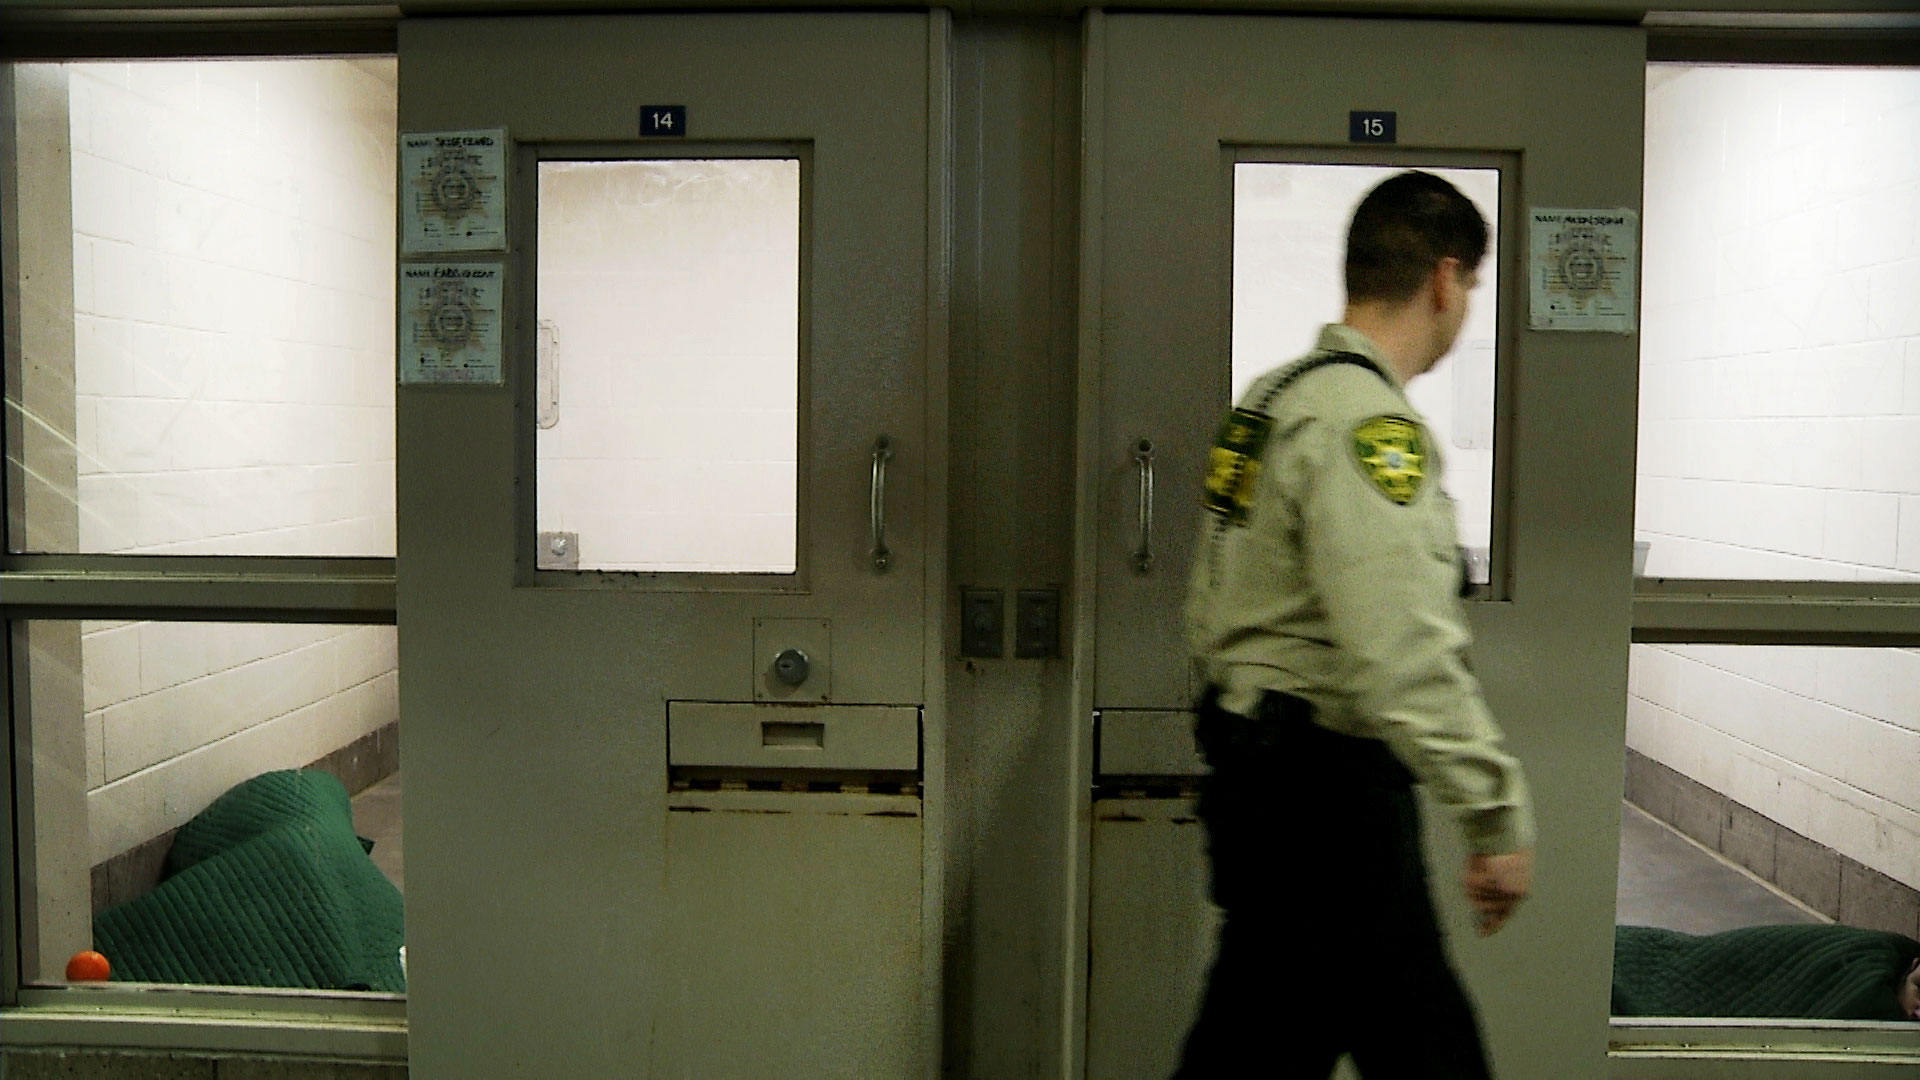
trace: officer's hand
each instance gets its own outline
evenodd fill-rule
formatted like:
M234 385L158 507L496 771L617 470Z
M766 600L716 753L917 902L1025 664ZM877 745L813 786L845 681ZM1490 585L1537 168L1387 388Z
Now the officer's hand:
M1467 896L1479 914L1479 936L1486 937L1498 931L1521 901L1529 894L1534 857L1531 848L1516 852L1493 855L1472 855L1468 857L1464 880Z

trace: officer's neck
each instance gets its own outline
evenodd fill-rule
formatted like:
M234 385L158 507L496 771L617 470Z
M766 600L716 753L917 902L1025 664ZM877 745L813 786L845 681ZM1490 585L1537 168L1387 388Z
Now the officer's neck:
M1397 379L1403 386L1430 369L1438 358L1434 353L1435 325L1416 303L1390 304L1378 302L1364 302L1348 305L1341 323L1366 336L1380 351Z

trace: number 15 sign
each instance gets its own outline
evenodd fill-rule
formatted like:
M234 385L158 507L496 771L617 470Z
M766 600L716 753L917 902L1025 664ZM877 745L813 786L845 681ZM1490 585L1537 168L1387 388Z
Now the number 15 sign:
M1350 143L1381 143L1392 144L1397 142L1397 114L1392 111L1351 111L1350 116Z

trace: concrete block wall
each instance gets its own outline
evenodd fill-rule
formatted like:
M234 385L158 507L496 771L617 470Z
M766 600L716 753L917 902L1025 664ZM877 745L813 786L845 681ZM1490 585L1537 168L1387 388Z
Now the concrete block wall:
M1652 541L1646 572L1655 576L1909 581L1920 576L1920 463L1899 449L1920 438L1920 70L1691 68L1653 65L1647 98L1642 357L1637 539Z
M396 105L392 61L117 62L69 65L74 235L75 358L81 551L195 554L389 555L393 554L393 226Z
M202 623L89 623L83 623L82 639L91 859L95 866L185 822L233 785L267 770L304 766L397 721L397 636L394 628Z
M1355 207L1374 185L1402 170L1382 167L1246 163L1236 166L1234 227L1232 393L1235 402L1261 372L1293 360L1312 347L1321 325L1340 320L1345 300L1343 273L1346 230ZM1498 236L1494 236L1456 348L1441 364L1409 386L1410 398L1444 444L1444 487L1456 501L1462 544L1485 547L1491 535L1497 279L1491 269L1499 265ZM1492 170L1432 169L1473 200L1494 233L1499 219L1498 173Z
M392 60L94 63L63 65L68 107L67 153L23 160L19 168L69 175L72 195L72 382L42 392L63 395L73 413L78 477L64 504L75 518L66 550L103 553L393 555L393 220L396 101ZM392 725L398 719L393 628L89 622L79 624L82 692L73 725L84 730L86 813L70 825L96 868L179 826L232 785L266 770L308 765ZM70 673L35 670L33 680L46 686ZM70 624L38 624L36 634L73 630Z
M1857 927L1889 931L1920 939L1920 891L1775 821L1631 749L1626 756L1625 790L1628 801L1784 892L1827 919Z
M558 424L538 432L538 528L577 533L583 569L792 572L796 564L800 168L792 160L543 164L539 189L539 319L554 328Z
M1634 646L1630 657L1628 748L1782 827L1914 890L1920 885L1920 652L1897 649L1735 646Z
M1920 576L1920 471L1900 448L1920 434L1920 70L1761 68L1649 67L1637 539L1652 541L1646 571L1655 576L1907 581ZM1920 652L1891 649L1636 646L1632 657L1628 747L1774 824L1910 888L1920 888Z

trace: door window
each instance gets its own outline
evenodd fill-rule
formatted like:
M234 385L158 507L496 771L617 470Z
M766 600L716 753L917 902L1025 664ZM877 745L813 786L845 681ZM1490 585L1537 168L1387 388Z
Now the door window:
M537 485L540 566L551 569L792 575L798 568L801 162L789 159L542 161L538 168L538 313L541 335Z
M1234 169L1232 392L1235 402L1263 371L1288 363L1312 349L1321 325L1340 320L1344 305L1345 230L1357 205L1372 187L1404 169L1397 167L1238 161ZM1468 549L1469 572L1475 584L1488 584L1493 511L1495 369L1499 273L1500 174L1497 169L1432 168L1474 202L1489 226L1489 245L1464 326L1454 349L1434 370L1410 383L1408 395L1445 445L1443 485L1457 503L1460 542Z

